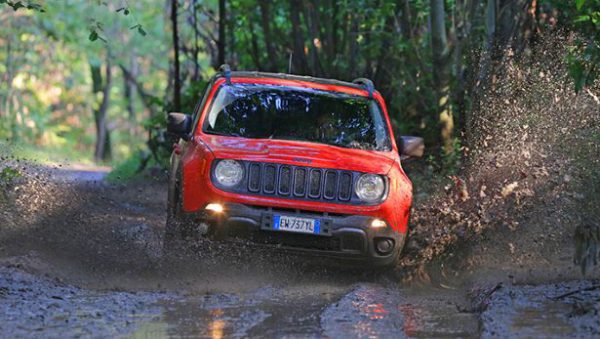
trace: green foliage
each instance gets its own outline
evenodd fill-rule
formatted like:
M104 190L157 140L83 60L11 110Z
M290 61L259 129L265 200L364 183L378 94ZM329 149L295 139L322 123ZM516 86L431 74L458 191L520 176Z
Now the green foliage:
M113 2L73 1L38 1L44 4L44 13L20 10L16 16L11 7L0 5L0 19L2 26L0 33L0 119L0 138L11 140L13 145L23 145L30 157L44 159L59 154L57 161L71 160L90 161L96 138L92 108L97 108L98 99L92 92L91 63L104 69L108 53L112 64L113 80L107 119L111 135L114 157L119 161L129 156L133 150L144 146L147 134L141 123L163 105L155 93L163 95L168 76L169 58L156 58L157 55L168 55L171 37L162 20L154 20L162 15L162 8L158 6L142 6L136 2L131 4L128 16L117 12ZM125 97L125 86L120 69L121 65L129 69L133 67L135 79L145 92L144 97L134 88L131 98ZM151 29L146 28L148 22L152 22ZM132 115L126 110L131 105ZM131 65L134 58L138 65Z
M15 11L19 10L20 9L25 9L32 10L40 12L45 12L44 8L39 3L31 1L18 1L4 0L0 0L0 5L6 4L6 5L10 7Z
M0 185L6 185L10 183L14 180L23 176L22 175L18 169L8 166L3 168L0 172Z
M182 112L189 114L193 113L194 109L201 99L207 86L208 82L203 80L198 81L191 81L189 85L185 89L182 94L181 103L181 108Z
M129 15L130 12L128 7L122 7L116 10L117 13L122 12L125 16Z
M8 190L13 184L16 179L23 177L19 170L10 166L5 166L0 172L0 207L10 201L9 197Z
M440 147L438 150L439 154L429 154L426 159L429 166L431 168L437 173L439 173L445 176L449 175L453 175L459 172L460 168L462 164L462 147L461 142L459 138L452 138L452 151L448 152Z
M162 104L160 111L143 121L143 125L149 135L147 145L152 155L154 162L164 167L168 166L168 160L172 150L172 145L178 141L166 133L166 113L173 111L173 107L171 102L167 102L163 103L159 100L155 98L157 104ZM184 113L189 114L193 114L194 110L201 99L204 92L207 86L207 81L202 80L198 81L191 81L182 93L180 110Z
M173 73L171 21L164 12L164 1L32 1L0 0L0 13L3 25L0 35L0 137L46 149L67 149L76 154L93 153L95 137L93 109L97 109L102 97L101 91L92 91L91 64L102 69L110 62L113 76L107 119L117 160L129 158L133 152L146 144L156 162L166 164L173 140L164 134L166 112L172 111ZM183 86L181 111L192 112L217 64L219 43L225 43L225 59L234 69L288 72L291 54L292 73L347 80L362 77L371 77L386 100L396 135L414 134L423 136L438 169L451 172L459 166L461 139L455 139L455 151L446 156L438 155L437 148L440 143L437 66L433 62L430 1L362 0L317 1L313 0L283 1L227 0L226 41L218 41L219 24L218 1L180 1L178 14L181 72ZM487 41L485 22L487 16L485 2L472 8L466 5L473 2L445 1L448 53L443 67L448 76L450 99L458 128L468 127L461 123L480 89L488 85L480 67L491 41ZM600 50L598 42L599 0L578 0L574 1L542 0L537 9L542 14L534 18L541 23L543 17L557 18L558 25L579 33L569 58L570 70L578 90L597 80ZM527 21L529 12L522 8L513 16L523 19L512 22L500 22L511 15L493 17L500 28ZM533 34L529 26L513 34ZM128 82L124 71L130 71L134 84ZM534 42L534 37L520 39Z
M571 53L566 57L569 65L569 71L574 81L576 91L579 91L585 87L593 84L593 83L598 77L598 66L600 63L600 47L594 42L585 42L580 40L576 42L576 45L571 48Z
M591 86L598 77L600 72L599 66L600 64L600 0L578 0L574 2L553 0L548 0L547 2L560 10L560 17L565 23L567 27L579 33L567 58L570 73L574 81L575 89L579 91L587 86Z
M126 182L134 179L142 175L145 167L156 165L156 161L152 158L146 153L148 152L138 151L124 161L118 164L107 176L106 181L113 183ZM140 165L144 164L144 166Z

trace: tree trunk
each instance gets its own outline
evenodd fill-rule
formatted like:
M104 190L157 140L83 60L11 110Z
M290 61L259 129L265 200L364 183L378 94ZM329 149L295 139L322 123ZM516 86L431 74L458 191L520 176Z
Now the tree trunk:
M440 127L439 143L443 148L445 154L450 154L453 149L452 141L454 125L452 110L450 100L450 87L447 61L449 52L448 51L447 36L445 24L444 0L430 0L431 20L431 31L433 64L433 77L435 82L437 95L437 111Z
M193 22L192 23L194 34L194 44L192 49L194 68L192 77L192 81L200 81L200 70L199 59L200 47L199 43L200 37L198 25L198 19L197 0L192 0L191 6Z
M220 65L225 64L225 58L226 36L226 26L227 22L226 7L226 0L219 0L219 18L218 27L219 25L218 33L219 37L218 38L218 64Z
M336 56L336 42L335 36L337 32L338 13L339 7L335 4L333 0L328 0L326 3L325 17L321 16L321 22L324 22L324 27L325 31L323 45L326 52L326 61L330 68L333 66ZM332 75L333 71L329 70L329 75Z
M397 6L401 9L400 28L401 26L402 35L406 40L410 40L412 37L411 18L410 5L409 0L402 0L397 3Z
M273 42L271 31L271 15L270 0L260 0L259 3L261 15L261 23L263 31L264 42L267 52L268 56L267 63L268 71L276 71L276 61L277 57L275 49Z
M454 100L456 104L457 117L456 122L459 130L462 136L461 144L468 147L472 144L471 121L471 116L478 106L476 100L467 100L467 98L473 99L473 81L477 73L477 68L479 60L475 53L471 52L475 47L480 47L480 42L473 33L473 29L476 24L478 9L482 7L481 4L483 0L462 0L456 5L460 14L457 25L457 39L454 50L454 64L457 81L454 92Z
M94 156L95 161L106 161L111 159L110 133L107 127L106 114L107 114L110 97L110 92L112 81L112 76L110 58L107 53L105 76L104 82L102 78L101 67L102 66L90 64L91 69L93 92L96 96L100 93L102 93L102 98L98 108L94 108L94 116L96 128L96 140Z
M300 0L291 0L290 5L290 21L292 26L293 42L293 64L294 66L293 73L298 74L305 75L307 74L308 66L306 58L305 49L304 37L302 32L300 20L300 13L302 9Z
M226 60L230 65L233 69L237 69L238 63L238 59L235 48L236 44L235 36L236 24L235 20L231 19L232 20L226 20L227 24L226 36L227 42L226 47L227 45L226 54ZM236 18L237 13L233 11L233 6L230 5L229 9L232 11L227 13L230 18Z
M178 0L171 0L171 13L172 35L173 42L174 60L174 78L173 109L176 111L180 111L181 107L181 77L180 73L179 50L179 44L178 25L177 20Z
M359 22L359 18L354 14L349 14L350 18L350 23L348 35L349 53L349 78L356 78L358 74L357 71L357 68L358 41L357 40L358 36Z
M390 50L391 46L390 41L392 41L392 36L394 33L394 19L396 15L395 13L391 13L386 19L383 34L384 34L378 55L378 59L375 66L375 71L373 76L373 80L377 88L387 82L387 75L389 74L386 69L388 54Z
M135 123L136 119L134 100L135 98L135 92L136 90L135 85L123 72L124 88L124 94L126 101L126 105L128 113L128 117L130 122ZM135 53L130 56L130 67L133 77L136 77L138 72L138 65Z
M150 112L150 116L154 116L156 112L155 106L155 100L156 98L146 92L142 85L138 81L135 75L122 64L118 67L120 67L124 76L135 88L140 97L143 104Z
M316 14L315 4L311 1L305 0L304 4L305 12L305 21L307 26L307 30L309 34L309 51L311 72L313 76L323 76L323 71L320 62L319 56L319 52L321 48L321 38L319 34L320 30L319 25L318 18Z
M257 70L262 70L262 66L259 47L258 46L258 39L254 29L254 25L252 21L253 20L248 20L248 31L250 32L251 44L250 48L251 52L252 53L250 53L254 63Z

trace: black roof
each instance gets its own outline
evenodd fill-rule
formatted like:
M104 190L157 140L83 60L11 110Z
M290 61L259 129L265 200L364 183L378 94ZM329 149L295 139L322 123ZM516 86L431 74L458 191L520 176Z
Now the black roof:
M358 89L369 90L367 82L372 86L371 80L361 78L357 79L353 82L349 82L332 79L319 78L307 76L296 75L281 73L276 73L252 71L232 71L224 70L222 65L220 72L215 75L213 79L222 78L226 78L228 72L230 77L261 78L272 78L290 80L311 82L320 84L337 85L349 87Z

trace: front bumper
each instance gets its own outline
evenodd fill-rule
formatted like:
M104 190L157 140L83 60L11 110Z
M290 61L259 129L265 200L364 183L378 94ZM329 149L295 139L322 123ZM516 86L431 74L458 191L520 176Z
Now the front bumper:
M248 239L258 244L275 246L280 249L308 253L313 255L342 258L351 262L376 266L385 266L395 263L404 244L405 235L394 230L389 227L377 228L370 227L373 217L357 215L338 214L257 206L234 203L224 204L224 213L204 213L195 217L201 221L209 223L211 227L217 227L222 234ZM273 218L275 214L316 219L321 221L321 234L317 235L277 231L273 230ZM377 243L384 240L393 242L391 250L384 252L377 249Z

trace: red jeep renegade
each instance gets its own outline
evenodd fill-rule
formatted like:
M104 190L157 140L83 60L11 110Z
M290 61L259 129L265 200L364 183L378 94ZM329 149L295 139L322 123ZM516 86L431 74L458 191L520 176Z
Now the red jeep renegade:
M393 134L384 100L368 79L357 79L353 83L291 75L250 72L232 72L225 66L210 82L202 99L191 116L179 113L169 113L167 130L181 139L172 153L168 202L168 216L165 235L165 246L172 251L176 240L198 235L222 239L233 237L249 239L253 242L320 255L343 258L379 266L396 265L405 241L412 198L412 185L401 166L400 158L423 155L423 140L416 137L402 137L399 153Z

